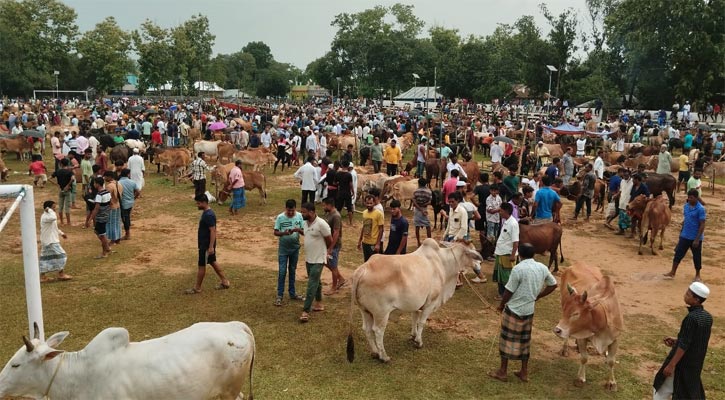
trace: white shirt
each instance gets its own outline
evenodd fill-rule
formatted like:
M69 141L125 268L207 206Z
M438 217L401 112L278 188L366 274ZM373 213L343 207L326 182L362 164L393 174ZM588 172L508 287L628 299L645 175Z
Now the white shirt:
M306 150L309 151L313 151L313 152L317 151L318 147L316 138L314 134L310 134L306 139Z
M622 179L620 186L620 190L619 209L626 210L629 200L633 186L633 182L631 178L627 180Z
M138 187L138 191L142 189L144 185L144 177L143 173L145 170L145 166L143 158L139 154L135 154L129 157L127 164L130 171L130 179L134 181Z
M325 135L321 135L320 138L320 148L322 153L324 153L326 151L327 147L327 140Z
M461 164L449 162L448 161L446 169L447 168L446 180L450 178L451 172L452 170L456 170L456 168L459 172L459 176L467 179L468 178L466 173L460 165Z
M597 157L594 163L593 169L598 179L603 179L603 175L605 166L604 167L604 162L601 157Z
M494 143L490 147L491 162L494 163L498 162L499 164L502 160L503 152L503 150L501 146Z
M466 210L460 202L457 207L450 212L448 226L444 236L452 236L454 240L464 239L468 231L468 214Z
M301 188L303 190L315 191L317 189L316 186L320 179L319 172L311 163L307 162L302 166L295 172L294 177L302 183Z
M307 220L304 224L304 235L305 259L307 263L323 264L326 260L327 246L325 238L331 235L331 230L326 221L318 216L316 216L314 221L310 224Z
M261 138L261 142L263 147L268 148L270 147L272 139L272 137L270 133L266 131L263 131L260 138Z
M617 140L616 145L616 151L619 152L623 152L624 150L624 142L625 144L624 138L621 138Z
M513 243L519 241L519 226L517 220L513 216L509 216L509 218L504 221L501 227L501 231L496 243L495 254L500 256L512 254L513 249Z
M57 227L57 214L50 208L43 212L40 219L40 241L42 246L44 246L60 242L59 236L65 234Z
M576 149L577 147L576 154L579 155L584 155L586 147L586 138L581 138L576 140Z
M95 136L91 135L88 139L89 143L89 148L91 148L94 160L97 154L97 148L99 144L98 140Z

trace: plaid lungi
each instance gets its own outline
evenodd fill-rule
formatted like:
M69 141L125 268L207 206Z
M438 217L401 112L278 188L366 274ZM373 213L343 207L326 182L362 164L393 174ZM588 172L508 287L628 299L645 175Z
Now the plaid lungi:
M107 232L106 230L107 239L110 241L121 240L121 212L120 207L116 209L109 209L109 218L106 226Z
M246 203L245 193L245 189L243 188L232 189L232 193L233 199L230 207L235 210L245 207Z
M501 328L501 332L499 344L499 349L501 357L510 360L528 360L530 353L531 332L533 324L533 314L524 317L520 317L510 311L508 307L505 307L502 315Z
M494 282L498 282L505 286L508 282L514 265L510 260L510 255L495 255L494 270L492 277Z
M40 273L48 273L63 270L67 261L67 255L66 253L59 243L52 243L48 245L42 246L39 258L39 265Z
M620 209L619 212L618 227L623 230L627 229L631 227L631 218L627 213L625 210Z

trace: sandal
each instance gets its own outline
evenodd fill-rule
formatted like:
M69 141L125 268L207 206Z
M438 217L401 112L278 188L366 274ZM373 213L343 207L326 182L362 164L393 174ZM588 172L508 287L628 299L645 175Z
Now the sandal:
M314 312L320 312L325 311L325 307L323 306L316 306L318 307L313 307L311 310Z
M194 288L190 288L185 291L184 294L189 295L197 294L201 293L201 290L198 290Z
M506 377L502 377L497 374L497 371L490 371L486 374L490 377L494 379L498 380L502 382L507 382L508 380L508 378Z
M215 287L215 290L225 290L230 288L230 284L227 284L221 283Z
M280 307L278 306L282 306L282 299L283 298L280 297L276 298L276 301L275 299L274 305Z
M67 281L72 280L73 277L69 275L62 275L64 276L59 276L58 279L60 281Z
M302 296L301 296L294 294L296 295L290 295L290 300L300 301L304 301L306 299Z
M348 281L344 279L342 281L338 282L337 286L334 288L335 292L336 292L344 286Z
M305 323L309 321L309 315L305 312L304 311L300 317L299 316L299 320L301 323Z

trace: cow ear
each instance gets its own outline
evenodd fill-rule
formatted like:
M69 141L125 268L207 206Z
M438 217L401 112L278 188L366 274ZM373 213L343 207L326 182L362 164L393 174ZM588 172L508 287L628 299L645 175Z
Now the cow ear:
M64 353L64 351L60 350L51 350L43 355L43 360L46 361L50 360Z
M64 340L69 334L69 332L65 331L61 332L56 333L46 340L46 343L49 347L54 348L61 344Z
M567 284L567 289L569 294L572 295L576 294L577 293L575 288L568 283Z
M588 295L587 291L584 291L581 296L581 302L582 304L586 302Z

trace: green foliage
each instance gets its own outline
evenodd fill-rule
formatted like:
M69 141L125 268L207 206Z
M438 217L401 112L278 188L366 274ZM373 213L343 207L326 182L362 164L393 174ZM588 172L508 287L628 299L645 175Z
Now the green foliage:
M242 50L243 52L248 53L252 55L255 61L257 68L262 69L268 69L273 60L273 57L271 53L271 48L263 42L256 41L258 42L249 42Z
M133 64L128 55L131 43L131 35L120 28L113 17L108 17L103 21L98 23L94 29L86 32L77 43L77 50L82 57L80 61L80 70L84 77L89 80L89 84L96 88L99 93L106 93L123 85L125 76L133 68Z
M173 74L172 69L172 44L169 32L149 20L145 20L141 25L141 29L133 32L132 35L134 47L136 52L139 56L138 63L140 75L139 78L139 89L142 93L150 87L154 87L158 88L166 82L172 79Z

